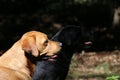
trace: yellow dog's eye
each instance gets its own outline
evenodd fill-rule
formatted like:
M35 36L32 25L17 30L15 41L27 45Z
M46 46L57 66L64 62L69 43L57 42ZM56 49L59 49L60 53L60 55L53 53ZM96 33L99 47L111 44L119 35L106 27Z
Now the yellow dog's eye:
M47 46L48 45L48 41L47 39L44 43L44 46Z

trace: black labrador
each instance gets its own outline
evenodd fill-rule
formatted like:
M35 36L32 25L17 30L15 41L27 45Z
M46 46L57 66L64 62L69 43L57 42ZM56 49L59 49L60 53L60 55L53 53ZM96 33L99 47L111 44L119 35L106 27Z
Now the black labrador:
M91 40L93 40L93 34L90 30L86 31L85 30L84 28L72 26L68 26L63 28L58 32L56 34L52 39L52 40L61 42L62 44L62 48L58 55L56 60L52 61L41 61L37 62L37 65L36 70L33 76L33 80L65 80L66 77L68 72L72 56L73 56L73 53L78 52L82 50L84 49L82 48L88 48L91 44ZM44 59L48 59L48 57L44 57Z

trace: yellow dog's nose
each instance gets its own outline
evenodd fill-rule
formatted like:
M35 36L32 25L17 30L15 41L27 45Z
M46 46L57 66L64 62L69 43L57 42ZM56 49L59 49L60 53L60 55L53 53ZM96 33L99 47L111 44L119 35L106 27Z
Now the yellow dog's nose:
M58 43L61 48L62 44L61 41L60 43L59 41Z

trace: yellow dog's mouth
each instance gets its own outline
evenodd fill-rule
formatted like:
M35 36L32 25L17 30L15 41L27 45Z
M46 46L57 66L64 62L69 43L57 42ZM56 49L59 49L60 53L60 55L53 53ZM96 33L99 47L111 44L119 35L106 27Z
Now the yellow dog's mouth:
M55 61L58 57L58 55L54 54L56 55L49 56L45 55L41 55L41 59L44 60L51 61Z

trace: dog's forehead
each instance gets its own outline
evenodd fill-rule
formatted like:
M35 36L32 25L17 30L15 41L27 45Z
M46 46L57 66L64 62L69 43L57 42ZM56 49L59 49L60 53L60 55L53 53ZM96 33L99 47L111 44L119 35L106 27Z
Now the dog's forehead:
M43 40L47 40L48 38L46 34L42 33L38 33L35 35L37 40L38 39L41 40L39 39Z
M44 33L37 31L31 31L26 33L22 36L37 36L46 37L48 36Z
M35 31L31 31L33 36L37 38L35 39L40 41L37 42L43 42L47 40L48 40L48 38L46 34L41 32Z
M37 31L31 31L26 33L22 36L22 40L27 39L30 37L32 37L36 39L46 39L44 40L48 39L47 35L41 32Z
M47 35L43 33L38 31L29 31L31 32L27 32L26 35Z

